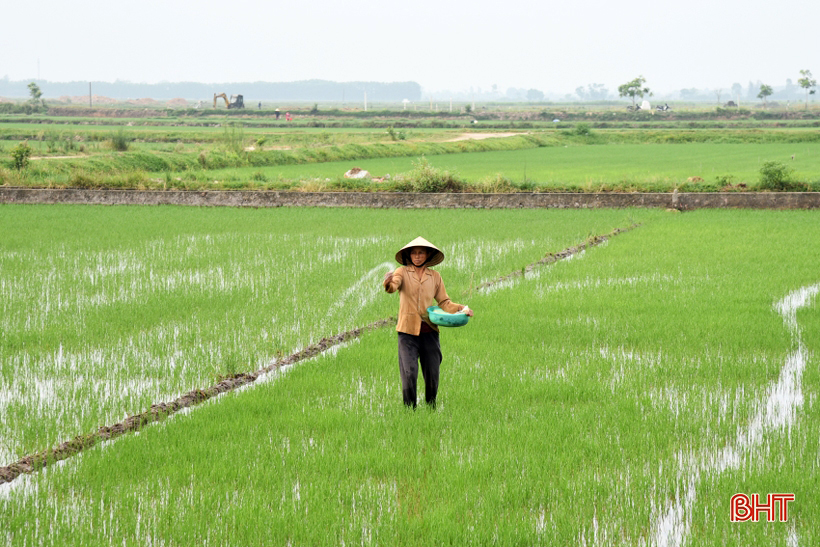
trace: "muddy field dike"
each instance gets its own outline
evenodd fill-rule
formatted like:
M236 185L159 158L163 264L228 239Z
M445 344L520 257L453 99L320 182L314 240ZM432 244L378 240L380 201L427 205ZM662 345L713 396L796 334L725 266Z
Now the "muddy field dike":
M381 208L600 208L644 207L689 210L705 208L795 209L820 209L820 192L778 192L626 193L450 193L345 192L209 191L157 191L94 189L37 189L13 188L0 188L0 203L13 204L161 205L251 207L358 207Z

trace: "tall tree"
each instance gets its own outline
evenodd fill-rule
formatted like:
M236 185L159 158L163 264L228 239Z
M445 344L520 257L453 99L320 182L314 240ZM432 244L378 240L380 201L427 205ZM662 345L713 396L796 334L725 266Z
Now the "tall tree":
M764 109L767 105L767 97L773 95L773 89L770 85L762 84L760 86L760 90L757 97L764 101Z
M791 79L787 77L785 87L783 91L786 97L790 97L796 94L797 87Z
M747 99L753 100L758 92L759 87L761 83L759 79L756 84L750 80L748 84L747 91Z
M696 99L698 92L697 88L691 88L687 89L680 89L680 96L682 100L692 101Z
M539 90L535 89L529 89L527 92L527 100L530 102L538 102L544 100L544 93Z
M740 102L740 96L742 92L742 86L741 84L736 82L737 83L733 83L732 88L732 92L733 96L739 105Z
M619 95L621 97L629 96L632 100L633 108L635 104L636 97L644 97L644 95L653 95L648 87L643 87L646 81L646 80L642 75L618 87Z
M817 81L812 78L812 73L808 70L799 70L802 78L798 80L799 85L806 91L806 108L808 111L808 96L815 93L815 89L814 89L817 85Z
M586 98L588 98L586 89L582 86L580 86L576 88L575 92L578 97L583 101L588 99Z
M32 82L27 85L30 95L30 101L35 107L40 100L42 96L42 92L39 87L35 82Z
M593 83L588 85L588 93L591 100L605 100L609 94L609 90L605 86L604 84L598 83Z
M585 88L582 86L577 87L575 91L577 96L582 100L589 100L591 101L606 100L609 93L609 91L604 84L596 83L592 83Z

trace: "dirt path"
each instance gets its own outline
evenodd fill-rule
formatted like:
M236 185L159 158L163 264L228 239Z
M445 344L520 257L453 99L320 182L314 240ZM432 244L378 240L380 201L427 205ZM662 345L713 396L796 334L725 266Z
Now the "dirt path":
M502 138L523 135L527 133L520 133L506 132L500 133L464 133L457 137L445 140L444 142L454 142L466 140L482 140L490 138Z
M290 146L270 146L268 147L260 147L260 151L281 150L290 150L294 149ZM255 151L257 147L253 146L249 146L244 148L245 151Z
M467 140L482 140L492 138L503 138L528 134L526 133L502 132L496 133L464 133L460 135L440 142L455 142ZM261 150L292 150L293 148L289 146L270 146L261 148ZM256 150L256 146L245 147L245 151L252 151ZM332 143L325 146L327 147L334 146Z

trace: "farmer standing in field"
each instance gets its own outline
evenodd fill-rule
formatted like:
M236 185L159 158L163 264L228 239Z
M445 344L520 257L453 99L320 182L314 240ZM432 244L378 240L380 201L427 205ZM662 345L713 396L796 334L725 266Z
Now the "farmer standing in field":
M427 309L435 301L444 312L453 313L463 310L466 306L455 303L449 299L442 279L439 273L428 268L442 262L445 254L422 237L418 237L403 247L395 256L397 262L403 266L385 273L383 285L387 293L400 292L400 306L397 326L398 338L398 353L404 404L415 408L417 403L417 387L418 367L420 362L425 384L425 402L434 408L439 382L439 370L442 357L440 346L438 327L429 321ZM469 317L474 314L468 307L465 312Z

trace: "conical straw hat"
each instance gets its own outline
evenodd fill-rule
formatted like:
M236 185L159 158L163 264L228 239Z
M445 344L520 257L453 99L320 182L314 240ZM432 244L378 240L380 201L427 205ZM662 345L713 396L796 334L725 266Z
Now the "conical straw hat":
M414 247L424 247L428 248L428 258L426 262L426 266L433 266L442 262L444 258L444 253L434 245L422 237L417 237L397 252L395 257L397 262L400 264L405 265L402 258L403 252Z

